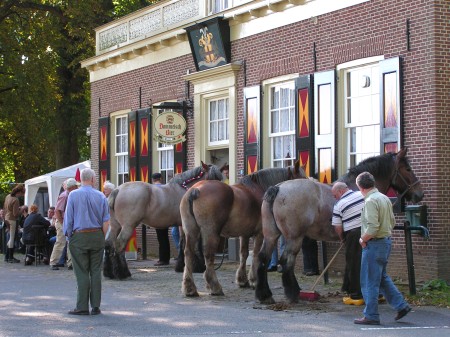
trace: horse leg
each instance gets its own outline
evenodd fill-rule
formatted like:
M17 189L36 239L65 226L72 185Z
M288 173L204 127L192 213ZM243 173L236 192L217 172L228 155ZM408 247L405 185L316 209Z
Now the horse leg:
M250 286L254 289L255 289L257 276L257 271L259 263L259 255L258 253L261 249L264 237L263 237L262 233L260 233L254 237L254 242L253 257L251 266L249 271L248 278Z
M126 245L133 233L134 227L129 225L125 225L121 230L115 241L115 248L110 254L112 261L112 268L114 276L119 279L124 279L131 276L131 273L128 266L125 256L125 251Z
M110 226L106 236L105 244L105 248L104 263L103 272L104 276L113 279L117 278L122 279L129 277L131 274L128 268L124 254L117 250L116 245L116 241L118 236L121 231L121 227L119 222L116 219L112 210L111 215Z
M224 294L221 286L217 278L216 273L214 269L215 256L220 240L219 235L212 234L208 237L202 236L204 243L204 252L206 267L204 278L211 295L216 296L223 296Z
M203 253L203 247L202 240L201 235L197 243L197 248L195 252L193 263L193 272L196 273L202 273L206 270L204 254Z
M246 273L246 263L249 253L249 238L247 237L240 237L240 264L238 269L236 273L236 282L240 288L245 288L250 286Z
M302 237L293 240L286 238L286 246L281 258L281 264L283 269L282 276L282 281L284 289L285 295L291 303L298 303L299 293L301 289L299 285L295 276L294 270L296 257L301 248Z
M190 232L185 234L185 241L184 256L185 262L182 284L182 292L185 296L190 297L195 297L199 296L193 277L193 260L195 253L195 247L197 243L199 236L199 232L197 227L191 226L190 228Z
M268 282L268 276L267 269L274 246L277 239L276 237L265 237L263 241L262 246L258 254L259 264L258 263L256 284L255 293L256 298L263 304L271 304L275 303Z

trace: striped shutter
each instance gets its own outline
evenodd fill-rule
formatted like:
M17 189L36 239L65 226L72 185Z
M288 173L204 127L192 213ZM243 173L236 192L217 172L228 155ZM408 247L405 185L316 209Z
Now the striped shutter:
M139 180L138 173L137 147L139 140L139 135L137 131L137 111L131 111L128 115L128 134L129 138L128 145L129 170L129 181L133 182Z
M98 141L99 147L99 184L101 190L105 181L110 179L111 174L110 169L110 117L103 117L99 119L99 143Z
M313 126L314 116L312 106L313 108L313 83L311 75L306 75L297 78L295 82L296 98L296 105L297 109L296 114L296 141L297 157L300 161L300 165L305 167L305 172L308 177L312 176L315 172L314 167L314 147Z
M146 182L150 182L152 162L151 151L151 141L152 137L151 130L151 108L146 108L144 109L139 109L137 112L138 143L138 180Z
M261 128L260 123L261 91L260 86L249 87L244 88L244 155L245 159L244 170L245 170L244 174L247 175L257 171L261 168L261 148L260 150L261 142L261 136L260 132Z
M402 143L402 86L401 61L399 57L380 61L380 78L379 82L380 102L380 136L381 144L380 148L382 153L392 152L396 153L401 149ZM397 203L397 194L391 187L386 193L394 205L394 213L400 213L404 207L404 199Z
M336 105L335 92L336 94L336 81L335 70L330 71L314 73L314 132L315 154L315 172L318 172L318 181L329 184L336 180L335 159L335 129L336 125L335 121Z

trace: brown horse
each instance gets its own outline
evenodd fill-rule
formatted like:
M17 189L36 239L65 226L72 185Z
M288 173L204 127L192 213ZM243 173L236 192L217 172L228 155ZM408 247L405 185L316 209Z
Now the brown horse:
M117 278L122 279L131 276L124 257L123 252L134 230L140 223L156 228L166 228L174 225L181 226L181 220L179 208L181 199L189 187L201 180L222 180L220 169L213 165L209 166L202 162L200 166L177 175L164 185L158 186L139 181L124 183L112 192L108 199L111 217L110 224L110 230L105 243L104 276L111 278Z
M254 286L256 275L257 258L255 253L252 267L247 278L246 271L246 261L249 254L249 239L255 236L254 247L254 252L258 252L262 244L261 219L261 205L264 192L271 186L289 179L305 177L304 171L297 161L294 167L264 169L243 177L238 184L230 186L222 182L210 181L203 181L195 184L182 199L180 206L183 230L185 237L185 265L182 286L182 292L187 296L199 296L192 275L193 256L195 245L201 235L206 267L204 275L211 295L223 295L222 287L218 281L214 268L215 254L218 248L220 237L240 237L240 266L236 273L236 282L241 287Z
M295 259L301 247L302 240L305 235L314 239L326 241L338 239L331 224L332 212L335 200L331 192L331 186L308 180L291 180L271 188L266 192L262 206L262 223L264 239L259 255L260 263L257 270L256 297L260 302L269 304L274 303L267 279L267 267L270 255L280 235L284 236L286 240L286 245L280 261L283 271L282 280L286 297L292 302L297 302L300 289L294 273ZM407 199L417 202L421 201L424 195L422 188L419 181L412 170L406 157L406 148L397 153L390 153L366 159L355 167L350 169L348 173L339 179L352 188L356 188L355 179L360 172L368 171L374 175L377 187L383 194L391 187Z

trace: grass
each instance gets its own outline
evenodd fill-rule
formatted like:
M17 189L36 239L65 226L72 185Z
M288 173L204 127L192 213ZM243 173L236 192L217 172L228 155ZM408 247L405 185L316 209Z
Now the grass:
M416 287L416 295L409 295L409 288L405 286L403 290L406 295L407 301L413 305L418 306L433 306L446 308L450 308L450 287L444 280L436 279L437 280L432 280L426 283L421 287Z

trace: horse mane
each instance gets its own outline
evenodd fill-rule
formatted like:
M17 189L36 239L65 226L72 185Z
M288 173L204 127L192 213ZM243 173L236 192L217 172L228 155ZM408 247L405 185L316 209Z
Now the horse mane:
M253 187L256 185L260 186L265 192L270 186L275 185L290 178L289 171L291 168L285 167L287 168L268 168L259 170L251 174L242 177L238 183L249 187Z
M388 177L392 175L392 170L394 163L393 159L397 154L390 152L365 159L355 166L351 168L349 168L348 173L343 176L339 181L346 181L346 178L356 177L361 173L367 171L371 172L375 177ZM404 157L402 160L406 160Z
M199 166L194 168L175 175L172 179L170 179L168 183L181 185L186 181L195 177L199 176L202 170L202 166ZM209 165L208 178L208 180L222 180L222 174L217 166L213 165Z

